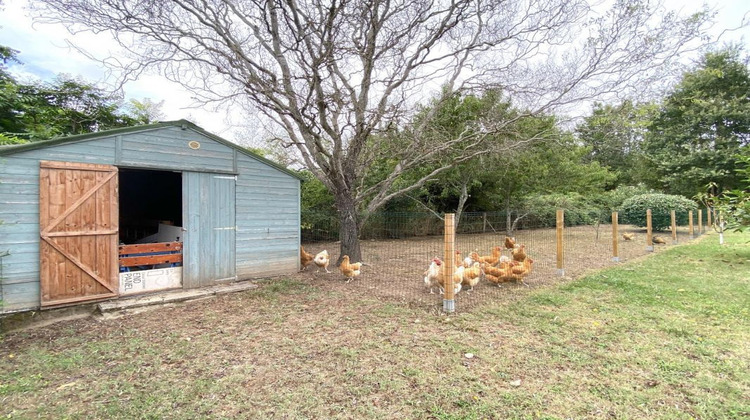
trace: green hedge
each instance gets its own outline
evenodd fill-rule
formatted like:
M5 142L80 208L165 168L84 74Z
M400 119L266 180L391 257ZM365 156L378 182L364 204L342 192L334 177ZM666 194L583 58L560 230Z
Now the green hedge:
M691 200L682 196L662 194L643 194L626 199L623 203L619 213L619 219L620 223L641 226L646 226L646 213L647 209L651 209L652 213L652 228L655 230L663 230L671 226L671 212L673 209L676 213L676 220L678 225L688 225L688 211L697 211L698 205Z

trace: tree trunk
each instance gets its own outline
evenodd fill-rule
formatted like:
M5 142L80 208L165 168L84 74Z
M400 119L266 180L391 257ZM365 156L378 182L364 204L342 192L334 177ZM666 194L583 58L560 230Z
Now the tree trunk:
M338 211L340 222L339 236L340 242L340 254L336 264L338 266L342 260L343 255L348 255L351 262L362 262L359 238L359 227L358 222L357 207L353 198L345 194L336 194L336 206Z
M510 206L510 199L511 198L507 197L506 202L506 235L510 237L514 236L513 235L513 231L512 216Z
M461 186L461 192L459 197L459 201L457 206L455 218L455 228L458 229L458 228L465 204L469 197L467 183L468 185L468 180L464 180Z

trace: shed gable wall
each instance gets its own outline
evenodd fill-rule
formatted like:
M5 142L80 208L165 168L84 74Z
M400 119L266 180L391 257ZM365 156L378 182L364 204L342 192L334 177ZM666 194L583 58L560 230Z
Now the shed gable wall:
M118 137L116 148L116 165L120 166L167 169L186 171L226 173L235 173L234 159L235 149L214 141L192 130L184 130L178 127L166 127L158 130L132 133ZM193 149L188 146L191 141L197 141L200 145L198 149Z

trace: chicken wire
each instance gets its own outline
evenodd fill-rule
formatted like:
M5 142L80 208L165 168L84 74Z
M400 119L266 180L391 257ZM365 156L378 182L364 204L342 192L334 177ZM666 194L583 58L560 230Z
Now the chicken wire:
M442 307L443 297L439 292L431 293L424 281L425 273L434 257L444 260L444 222L441 217L428 213L376 213L370 217L360 236L363 265L358 276L348 283L335 264L340 255L338 236L338 222L330 217L326 226L322 219L313 224L303 225L302 236L304 249L313 255L325 249L330 255L329 274L312 265L299 275L323 287L340 288L344 294L373 296L382 299L427 306L438 310ZM527 256L534 260L531 273L525 276L522 283L504 283L499 286L488 281L483 277L472 290L465 286L454 298L456 311L467 311L485 302L512 297L521 288L534 287L578 277L589 271L617 264L613 259L613 232L611 223L583 224L564 227L564 278L557 269L557 240L554 220L520 221L512 233L517 244L524 244ZM493 246L503 246L507 233L507 220L505 212L487 213L463 213L456 228L455 249L464 257L475 251L481 256L490 256ZM620 224L618 231L618 255L620 263L647 254L646 228ZM676 228L677 243L684 243L691 239L686 225ZM673 244L671 231L653 233L667 239L667 245L655 245L656 252ZM622 233L635 233L635 239L628 241L622 239ZM501 254L511 258L511 250L503 248ZM695 221L694 238L700 234L696 217Z

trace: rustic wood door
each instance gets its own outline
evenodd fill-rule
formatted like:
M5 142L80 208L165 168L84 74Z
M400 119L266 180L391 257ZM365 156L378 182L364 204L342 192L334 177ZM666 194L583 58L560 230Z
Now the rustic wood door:
M69 304L118 296L118 171L116 167L107 165L45 161L40 161L40 270L41 306L45 307Z

